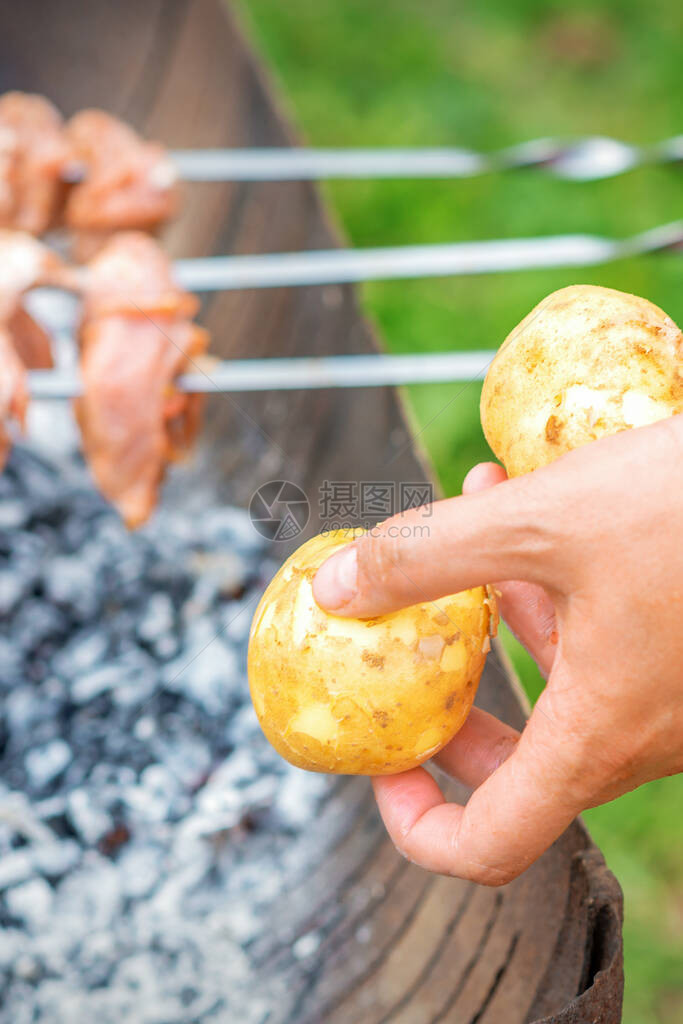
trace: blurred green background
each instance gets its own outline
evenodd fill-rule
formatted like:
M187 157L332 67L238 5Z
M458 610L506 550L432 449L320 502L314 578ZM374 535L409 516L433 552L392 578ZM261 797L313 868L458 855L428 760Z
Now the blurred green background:
M603 134L644 145L683 131L683 6L679 0L616 0L555 5L528 0L490 0L467 4L450 0L287 0L243 0L238 4L250 33L267 56L293 119L312 145L457 145L488 150L538 137ZM683 169L648 167L596 183L563 183L539 171L515 172L452 182L344 182L325 186L325 192L352 244L366 246L587 232L622 237L683 216ZM626 1024L672 1024L683 1021L683 776L651 784L585 817L626 893ZM495 348L522 317L549 291L583 280L645 295L683 323L683 255L672 254L628 260L595 269L538 271L461 278L370 284L361 291L364 307L392 351ZM465 472L474 462L490 457L479 426L479 384L471 384L453 401L453 385L412 387L409 406L447 494L458 494ZM532 701L542 684L533 664L508 634L505 638ZM644 699L657 699L644 679Z

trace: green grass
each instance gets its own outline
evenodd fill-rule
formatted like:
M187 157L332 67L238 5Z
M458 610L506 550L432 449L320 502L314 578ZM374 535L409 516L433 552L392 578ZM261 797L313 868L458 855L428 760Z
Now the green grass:
M623 0L554 4L532 0L490 0L466 5L447 0L288 0L242 0L245 19L270 62L292 116L307 140L316 145L458 145L489 150L536 137L605 134L643 145L683 131L682 5L676 0ZM381 245L585 232L623 236L683 217L681 168L648 167L604 182L572 184L532 171L482 177L460 182L340 182L325 186L325 193L354 245ZM585 817L624 888L626 899L626 1024L673 1024L683 1018L683 777L655 783ZM364 307L392 351L495 348L529 309L550 290L583 280L645 295L683 322L683 258L673 253L577 271L571 269L367 285L362 292ZM418 387L409 392L412 414L447 494L458 493L467 468L490 454L481 435L478 412L479 385ZM532 700L543 685L531 661L507 633L506 642Z

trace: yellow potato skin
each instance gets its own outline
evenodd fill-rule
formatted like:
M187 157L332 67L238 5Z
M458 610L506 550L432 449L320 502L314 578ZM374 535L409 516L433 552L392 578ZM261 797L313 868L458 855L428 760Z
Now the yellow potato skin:
M577 285L558 290L542 301L506 338L486 375L481 398L481 422L489 445L512 477L548 464L561 455L602 436L654 422L683 411L683 336L677 326L662 310L643 298L599 286Z
M252 622L248 658L248 673L253 704L266 737L284 758L302 768L320 772L369 775L397 773L417 766L439 751L463 725L472 704L495 623L494 601L483 587L372 619L348 619L327 614L314 601L311 584L317 568L333 552L354 538L354 532L343 530L316 536L300 547L279 570L262 597Z

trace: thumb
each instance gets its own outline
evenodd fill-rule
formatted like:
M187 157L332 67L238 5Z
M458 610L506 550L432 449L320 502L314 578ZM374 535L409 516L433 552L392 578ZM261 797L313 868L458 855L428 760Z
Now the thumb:
M324 608L341 616L372 617L404 607L500 580L522 579L553 588L557 580L566 581L568 560L564 549L570 538L562 537L558 528L566 502L564 478L553 465L529 475L502 482L489 489L441 501L394 516L334 554L319 569L312 584L316 601Z
M482 720L480 711L467 737L457 734L441 761L446 769L477 787L465 806L446 802L434 779L422 768L373 780L376 798L385 826L398 849L410 860L429 870L469 879L481 884L498 885L511 881L537 859L591 801L593 775L586 771L586 744L572 729L572 719L566 715L556 718L545 714L542 696L516 745L511 730L489 716ZM473 766L485 776L472 779Z

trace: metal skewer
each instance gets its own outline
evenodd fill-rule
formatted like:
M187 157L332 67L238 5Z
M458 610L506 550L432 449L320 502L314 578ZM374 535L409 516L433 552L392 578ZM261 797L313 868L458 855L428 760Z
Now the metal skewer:
M250 256L212 257L174 261L174 272L179 284L192 291L322 284L368 280L476 273L550 266L586 266L644 253L683 248L683 220L620 241L586 235L357 250L334 250ZM446 381L482 379L493 352L454 352L405 356L346 356L288 359L265 359L230 361L178 377L178 388L190 392L237 392L342 387L365 387ZM29 390L35 399L70 399L82 393L77 374L61 371L34 371L29 374ZM46 325L55 332L62 330L59 292L47 295Z
M467 275L539 268L593 266L637 255L683 248L683 219L620 241L592 235L574 235L359 249L338 249L252 255L215 256L174 260L173 276L181 287L193 292L321 285L367 281ZM53 332L66 327L73 328L73 301L65 293L52 286L41 291L51 291L45 326ZM77 271L72 282L65 282L62 287L81 291ZM125 292L131 301L144 294L144 283L139 290Z
M359 249L339 249L242 256L220 256L177 260L174 264L175 277L181 286L192 291L204 291L297 286L486 273L539 268L593 266L640 254L683 247L683 219L623 240L615 240L593 235L567 235L533 238Z
M176 382L181 391L197 393L269 391L355 387L373 387L425 383L482 380L495 353L491 351L477 351L408 355L353 355L322 357L248 359L222 362L202 370L181 375ZM77 372L53 370L29 371L29 391L34 399L64 400L77 397L83 392Z
M623 173L643 164L683 161L683 136L677 136L648 147L639 147L606 137L587 137L572 141L540 139L488 154L457 147L420 149L414 148L321 149L291 148L176 150L170 154L179 176L187 181L261 181L414 178L464 178L509 169L539 167L564 180L581 181L596 180Z

